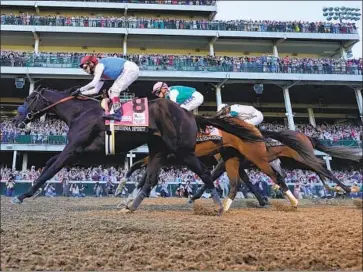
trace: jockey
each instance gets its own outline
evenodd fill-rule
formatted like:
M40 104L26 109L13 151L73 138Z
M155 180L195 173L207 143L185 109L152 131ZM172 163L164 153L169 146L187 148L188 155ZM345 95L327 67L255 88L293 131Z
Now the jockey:
M125 91L139 76L139 67L134 63L125 59L113 57L107 58L103 58L99 60L94 56L86 56L81 59L80 67L89 74L94 75L93 80L88 84L75 91L72 95L78 95L80 92L84 95L89 95L98 94L104 83L103 79L108 79L115 80L108 92L108 94L112 101L112 105L114 112L113 114L103 114L104 119L121 121L122 114L122 110L119 96L121 92Z
M203 103L204 99L203 95L194 88L190 87L182 86L173 86L169 87L165 82L158 82L154 84L152 93L157 96L161 98L165 98L170 100L180 105L180 106L188 111L191 111L199 107Z
M224 110L227 115L228 115L232 117L235 117L246 122L255 126L259 125L263 120L263 114L258 110L252 106L242 105L235 104L230 106L226 104L222 104L218 107L218 111Z

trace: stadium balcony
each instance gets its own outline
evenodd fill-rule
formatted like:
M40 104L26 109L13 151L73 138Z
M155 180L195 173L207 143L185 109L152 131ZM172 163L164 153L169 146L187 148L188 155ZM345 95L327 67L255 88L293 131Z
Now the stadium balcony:
M52 27L51 31L55 31L55 27L71 27L94 28L115 28L169 30L207 30L222 31L218 34L223 36L223 31L246 32L276 32L286 34L281 38L288 38L289 34L294 33L306 34L310 33L327 34L339 34L350 35L355 34L352 38L357 39L357 29L354 23L347 23L337 24L326 22L311 22L307 23L264 21L233 20L227 21L215 20L211 21L205 20L164 19L160 18L113 17L103 16L94 17L80 16L60 16L62 15L46 16L33 15L27 14L15 15L1 14L2 31L26 31L27 29L23 27L18 30L5 26L43 26ZM270 38L274 38L270 34ZM332 39L336 39L333 35Z
M123 57L135 62L139 65L141 70L148 71L177 71L200 72L232 72L255 73L270 73L293 74L310 74L325 75L329 74L344 75L362 75L362 60L309 59L297 59L299 58L281 59L268 56L256 57L221 57L199 56L153 55L126 55L116 54L118 56ZM79 64L84 53L20 53L16 52L2 51L0 62L1 67L23 67L56 68L79 68ZM107 56L114 56L115 54L110 54Z
M57 0L55 1L70 2L94 2L115 3L126 3L145 4L159 4L180 5L216 5L216 1L214 0L163 0Z

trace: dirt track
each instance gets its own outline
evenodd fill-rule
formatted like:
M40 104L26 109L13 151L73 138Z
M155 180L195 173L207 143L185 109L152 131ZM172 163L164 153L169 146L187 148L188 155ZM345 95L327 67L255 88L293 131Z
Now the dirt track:
M340 206L312 206L311 202L305 203L297 212L287 212L277 211L273 208L264 209L248 208L232 208L230 212L221 217L194 215L191 207L186 205L186 199L149 199L143 203L141 209L133 214L121 215L114 208L119 199L109 198L66 199L62 198L51 199L41 198L30 200L19 206L10 205L8 198L1 197L1 270L188 270L362 270L362 210L357 209L350 200ZM238 202L235 206L246 206L246 202ZM212 200L203 200L202 205L208 205Z

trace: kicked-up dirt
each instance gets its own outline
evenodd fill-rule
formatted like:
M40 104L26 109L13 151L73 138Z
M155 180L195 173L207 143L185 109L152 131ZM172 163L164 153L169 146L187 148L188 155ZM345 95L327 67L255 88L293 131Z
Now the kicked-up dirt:
M115 208L120 199L110 198L38 198L34 200L26 200L22 205L10 205L9 198L1 197L1 270L159 270L316 270L362 270L362 210L349 199L338 205L315 205L309 201L304 201L294 213L279 209L281 203L265 209L255 208L247 201L236 201L229 212L220 217L215 216L211 213L197 213L202 207L210 207L212 200L201 200L195 210L186 203L187 199L147 199L141 206L139 210L131 214L122 214Z

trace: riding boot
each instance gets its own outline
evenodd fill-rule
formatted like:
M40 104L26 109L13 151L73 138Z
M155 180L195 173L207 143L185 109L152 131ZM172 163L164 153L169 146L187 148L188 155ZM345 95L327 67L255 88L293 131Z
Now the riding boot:
M114 111L114 113L113 114L109 114L103 113L105 114L101 117L107 120L111 120L120 121L122 120L122 109L120 99L119 97L113 97L112 100L112 107Z

